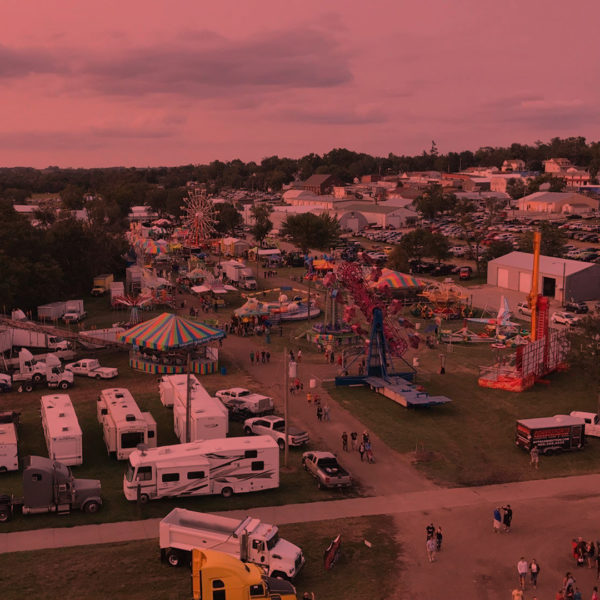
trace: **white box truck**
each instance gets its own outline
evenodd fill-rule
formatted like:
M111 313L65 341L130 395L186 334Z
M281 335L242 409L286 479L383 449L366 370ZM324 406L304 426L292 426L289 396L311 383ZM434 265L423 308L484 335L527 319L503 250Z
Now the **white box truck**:
M228 432L228 410L219 399L211 396L193 374L189 378L190 386L191 420L190 441L209 439L224 438ZM165 406L173 406L174 431L181 443L186 443L187 403L187 395L188 375L169 375L162 378L160 385L161 400Z
M150 447L157 447L157 433L156 422L150 413L141 411L130 392L124 388L111 388L102 391L97 401L97 418L103 429L103 437L109 454L113 455L119 460L127 459L140 443Z
M240 287L251 290L256 289L257 286L254 274L251 269L241 262L233 260L229 261L224 261L220 263L226 277L231 281L235 283Z
M19 467L18 458L17 435L16 422L0 422L0 472L13 471L18 470Z
M234 494L275 488L279 486L279 450L275 440L266 436L216 439L148 449L137 449L130 454L128 467L123 482L124 496L131 501L139 499L143 504L151 499L217 494L228 497Z
M79 465L83 463L82 431L70 398L67 394L41 396L41 410L42 422L49 458L69 466Z
M251 562L263 567L270 577L277 577L291 579L298 574L305 561L302 551L299 547L280 537L277 526L262 522L258 519L250 517L239 519L175 508L159 524L159 541L162 560L166 560L172 567L190 563L192 550L196 548L216 550L228 554L245 562Z

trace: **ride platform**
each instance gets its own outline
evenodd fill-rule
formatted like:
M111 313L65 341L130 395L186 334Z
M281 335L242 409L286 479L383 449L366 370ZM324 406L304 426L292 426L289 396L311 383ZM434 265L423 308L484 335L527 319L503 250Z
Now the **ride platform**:
M420 391L412 384L408 381L400 377L389 377L386 379L371 376L365 378L364 382L374 391L390 399L407 408L420 407L429 407L447 403L452 400L445 396L432 396L424 391Z

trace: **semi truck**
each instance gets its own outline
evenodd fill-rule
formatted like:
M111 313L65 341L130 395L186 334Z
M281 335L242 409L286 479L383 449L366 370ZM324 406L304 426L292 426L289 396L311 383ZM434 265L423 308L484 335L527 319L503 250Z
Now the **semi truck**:
M516 445L529 452L535 446L541 454L550 455L558 452L583 449L585 443L584 426L583 419L566 415L556 415L552 417L537 418L518 420L516 424L516 436L515 441Z
M23 514L31 514L53 512L64 514L77 509L90 513L96 513L102 505L101 492L101 485L99 480L74 478L68 466L48 458L36 456L29 456L24 459L23 478L23 497L17 497L11 494L0 494L0 522L5 522L11 519L15 512L20 509Z
M247 600L297 600L295 587L289 582L283 579L267 577L257 565L245 563L224 553L214 550L203 550L195 549L192 553L192 592L194 600L212 599Z
M211 396L194 375L189 375L189 390L191 407L190 420L190 442L201 440L223 438L228 434L228 411L220 400ZM159 386L162 405L173 407L173 418L175 434L182 443L186 442L187 424L188 375L168 375L163 377Z
M128 466L123 482L124 494L127 500L145 503L152 499L218 494L226 498L236 494L275 488L279 486L279 452L277 444L267 436L216 439L147 449L143 448L136 449L130 454Z
M91 291L91 296L100 296L105 294L110 290L110 285L114 280L114 276L111 274L100 274L102 275L95 276L93 280L93 287Z
M46 362L41 362L34 359L35 363L28 366L25 363L32 363L31 359L23 358L23 364L18 371L12 374L12 381L15 385L18 392L31 392L39 385L44 385L50 388L57 388L63 390L70 388L74 382L74 378L73 373L64 370L59 359L55 356L49 353L46 357ZM22 350L20 354L28 351Z
M122 388L103 389L97 401L97 418L103 429L103 435L108 454L114 456L119 460L126 460L139 444L143 444L149 447L157 447L157 429L156 422L150 413L141 411L129 390Z
M69 466L81 465L83 461L82 431L70 398L68 394L42 395L41 402L41 410L42 424L49 458Z
M67 350L72 346L69 342L58 337L44 332L29 330L31 329L9 328L10 343L13 348L47 348L53 350Z
M256 564L262 567L269 576L292 579L297 575L304 564L305 560L301 549L288 541L280 538L277 526L264 523L258 519L250 517L239 519L175 508L159 524L159 539L161 559L166 560L171 567L190 563L193 548L202 549L218 550L243 561Z

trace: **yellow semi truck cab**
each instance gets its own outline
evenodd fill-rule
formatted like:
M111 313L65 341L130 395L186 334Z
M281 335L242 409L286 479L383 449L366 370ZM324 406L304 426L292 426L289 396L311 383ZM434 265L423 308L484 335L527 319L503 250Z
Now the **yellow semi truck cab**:
M257 565L245 563L229 555L214 550L199 550L195 549L192 553L192 588L194 600L297 600L296 591L293 585L286 580L269 578L264 573Z

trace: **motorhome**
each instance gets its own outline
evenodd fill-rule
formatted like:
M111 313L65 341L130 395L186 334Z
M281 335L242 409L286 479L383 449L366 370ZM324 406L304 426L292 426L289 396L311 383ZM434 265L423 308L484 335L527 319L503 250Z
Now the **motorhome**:
M79 465L83 463L82 431L70 398L68 394L42 395L41 402L41 410L42 422L49 458L70 466Z
M216 439L148 449L137 449L130 454L128 468L123 481L123 490L127 500L145 502L151 499L217 494L227 497L235 494L275 488L279 486L279 450L276 442L267 436Z
M149 447L157 447L157 433L156 422L150 413L141 411L130 392L124 388L112 388L103 390L97 400L97 418L103 429L103 437L109 454L113 455L119 460L127 459L139 444L143 444Z
M189 389L191 410L190 429L190 442L201 440L222 438L226 437L228 430L228 410L219 399L211 396L194 375L189 375ZM179 440L183 443L187 442L186 436L188 385L188 375L169 375L163 377L159 385L161 400L164 405L173 407L174 430Z

